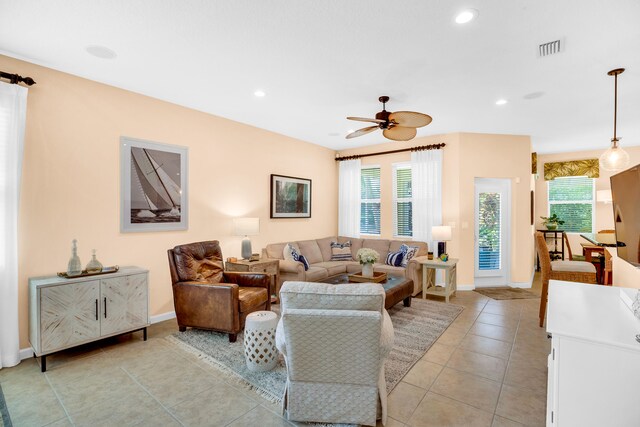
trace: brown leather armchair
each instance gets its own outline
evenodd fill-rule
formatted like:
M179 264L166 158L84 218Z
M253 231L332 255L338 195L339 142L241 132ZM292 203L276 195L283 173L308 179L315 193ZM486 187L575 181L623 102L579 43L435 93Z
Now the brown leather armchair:
M229 342L236 342L238 332L243 329L246 317L251 312L262 310L270 310L270 278L267 274L225 272L219 241L206 241L177 246L168 250L168 254L176 316L180 332L186 331L186 327L219 331L229 333Z

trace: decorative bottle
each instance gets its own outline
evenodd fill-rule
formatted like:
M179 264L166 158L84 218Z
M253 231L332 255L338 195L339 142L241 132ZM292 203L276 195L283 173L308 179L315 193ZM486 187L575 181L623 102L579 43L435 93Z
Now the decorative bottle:
M82 265L80 259L77 254L77 241L78 240L74 239L72 245L72 255L68 263L67 274L69 276L79 276L82 272Z
M87 273L98 273L102 271L103 267L103 266L96 258L96 251L94 248L92 251L92 258L86 266L85 270L86 269Z

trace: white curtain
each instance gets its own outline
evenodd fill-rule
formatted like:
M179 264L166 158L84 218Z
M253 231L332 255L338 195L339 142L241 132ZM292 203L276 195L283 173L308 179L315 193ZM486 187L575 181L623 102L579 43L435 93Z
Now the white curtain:
M20 184L26 114L27 88L12 84L0 82L0 368L13 366L19 363L18 286L18 217Z
M361 175L361 162L358 158L354 160L341 161L339 167L339 227L338 232L340 236L353 237L359 237L360 231L360 223Z
M423 151L412 152L411 157L412 183L412 191L413 205L412 209L413 235L414 240L423 241L427 242L431 251L435 250L434 243L432 239L432 226L438 225L442 224L442 150L425 150Z

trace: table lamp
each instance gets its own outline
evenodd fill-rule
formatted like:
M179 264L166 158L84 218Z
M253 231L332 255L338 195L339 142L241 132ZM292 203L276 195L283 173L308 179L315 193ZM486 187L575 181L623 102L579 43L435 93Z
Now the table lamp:
M451 241L452 231L450 226L432 226L432 240L438 242L438 257L446 252L446 241Z
M243 259L248 259L252 256L251 239L247 236L253 235L257 235L259 232L259 218L236 218L233 220L234 224L234 235L240 236L244 236L244 239L242 240L241 255Z

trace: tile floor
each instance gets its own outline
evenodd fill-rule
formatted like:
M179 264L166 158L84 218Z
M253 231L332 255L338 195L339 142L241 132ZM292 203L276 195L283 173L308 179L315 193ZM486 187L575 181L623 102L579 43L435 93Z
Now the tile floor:
M67 351L48 358L48 372L42 374L35 359L24 360L18 367L0 369L0 382L14 426L258 426L263 427L292 425L279 416L279 407L230 382L208 365L166 343L163 337L178 330L174 320L152 325L148 342L142 342L140 332ZM537 325L538 299L497 301L469 291L459 292L452 302L464 306L464 311L389 395L388 409L390 418L386 426L542 426L545 422L546 390L546 358L551 345L544 330ZM534 289L539 289L539 278L535 278Z

